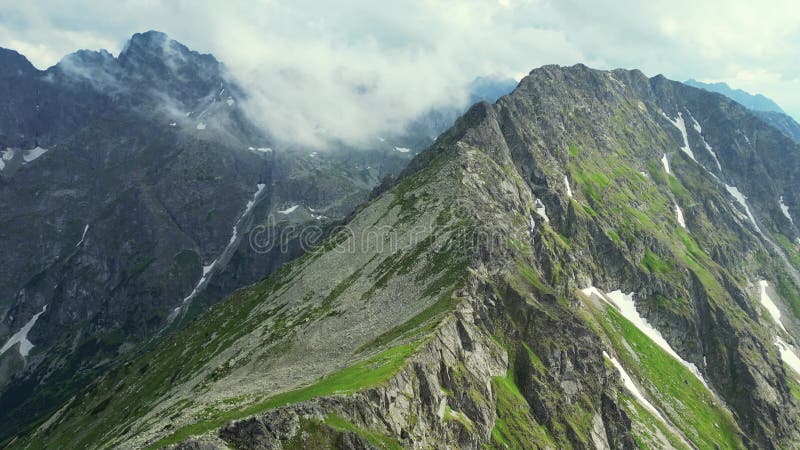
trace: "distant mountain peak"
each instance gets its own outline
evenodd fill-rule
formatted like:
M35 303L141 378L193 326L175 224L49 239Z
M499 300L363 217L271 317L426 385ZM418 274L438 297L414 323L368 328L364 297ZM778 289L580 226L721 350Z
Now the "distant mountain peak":
M785 114L781 107L773 100L761 94L752 94L743 90L731 88L728 84L723 82L707 83L698 81L693 79L688 79L684 84L694 87L721 94L754 111L771 111Z
M64 56L57 66L63 67L66 65L99 66L116 63L116 59L111 53L104 49L97 51L83 49Z
M189 48L180 42L170 38L167 34L159 31L150 30L142 33L135 33L128 41L123 49L120 53L118 59L123 66L128 61L132 60L156 58L164 59L169 58L173 59L178 58L182 60L189 59L198 59L203 60L208 63L218 64L217 60L210 54L202 54Z
M163 46L171 41L171 40L167 34L159 31L151 30L141 33L135 33L126 43L126 44L118 57L123 58L125 55L138 50L151 50L159 48L163 48Z

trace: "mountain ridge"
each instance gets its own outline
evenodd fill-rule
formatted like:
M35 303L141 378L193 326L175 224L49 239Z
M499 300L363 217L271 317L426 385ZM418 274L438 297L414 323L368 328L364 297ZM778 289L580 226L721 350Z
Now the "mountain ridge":
M352 217L348 234L337 235L268 279L241 290L146 355L105 376L25 438L10 443L22 449L41 438L53 445L196 448L277 448L297 446L403 448L427 447L503 448L511 443L570 448L667 447L779 448L799 441L800 401L789 354L796 354L800 298L788 264L800 265L791 213L797 209L800 147L735 102L657 76L649 79L638 71L598 71L579 65L571 67L547 66L532 71L509 96L474 105L394 182ZM359 238L375 229L396 233L358 247ZM420 224L425 232L416 239L405 241ZM763 313L770 302L786 314ZM406 245L379 247L393 237ZM762 281L775 289L758 293Z

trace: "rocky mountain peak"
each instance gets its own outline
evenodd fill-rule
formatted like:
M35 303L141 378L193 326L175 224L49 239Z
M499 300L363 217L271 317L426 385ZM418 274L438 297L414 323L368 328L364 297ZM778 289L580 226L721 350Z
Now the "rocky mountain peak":
M124 72L123 80L137 90L165 93L171 98L188 107L193 106L199 98L207 96L213 91L221 89L225 85L224 68L212 55L204 54L191 50L181 43L169 38L166 34L156 31L134 34L117 59Z
M156 31L134 34L120 53L118 59L121 65L130 69L141 71L145 63L155 65L149 68L155 71L167 69L173 72L186 75L193 69L219 69L220 64L211 54L204 54L191 50L183 44L170 38L164 33Z
M185 46L169 38L165 33L153 30L141 33L135 33L127 42L119 55L121 62L132 58L161 56L169 50L173 45L181 47L187 52L189 51Z
M38 72L36 68L30 63L26 57L13 50L0 47L0 76L7 77L22 76Z

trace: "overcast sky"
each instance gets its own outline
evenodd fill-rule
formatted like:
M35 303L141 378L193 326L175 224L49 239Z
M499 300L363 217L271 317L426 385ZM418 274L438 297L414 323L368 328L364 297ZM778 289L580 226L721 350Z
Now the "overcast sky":
M537 66L553 63L568 65L581 62L596 68L638 68L651 76L659 73L676 80L726 81L733 87L769 96L796 118L800 118L800 8L798 0L748 1L673 0L668 2L634 0L430 1L242 1L72 0L0 0L0 46L19 50L41 69L56 63L63 55L82 48L107 49L116 55L132 33L156 28L197 51L212 53L261 98L262 114L284 137L309 140L308 128L324 129L345 139L357 140L374 133L388 132L429 107L465 101L464 85L478 75L505 75L518 78Z

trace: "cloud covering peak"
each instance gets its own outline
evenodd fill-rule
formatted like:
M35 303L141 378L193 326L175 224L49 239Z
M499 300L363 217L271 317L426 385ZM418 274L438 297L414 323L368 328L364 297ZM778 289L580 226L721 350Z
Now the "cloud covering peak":
M400 128L432 108L467 104L469 83L479 75L494 74L519 78L534 67L551 63L570 65L580 61L597 68L638 68L650 74L661 73L678 80L727 81L731 86L769 95L791 114L800 117L800 80L796 61L800 60L800 30L794 2L778 0L768 8L745 1L692 2L677 0L668 3L600 0L591 4L571 1L489 1L323 2L300 0L294 2L192 1L148 2L145 8L137 1L108 2L81 0L66 6L56 0L36 0L6 4L0 13L0 46L17 49L41 68L80 48L122 50L126 37L142 30L159 29L191 48L216 55L251 94L242 105L277 138L319 147L333 141L359 143Z

